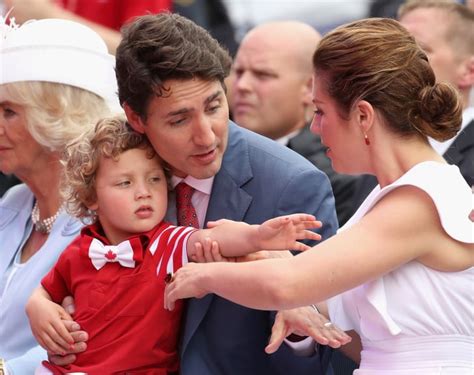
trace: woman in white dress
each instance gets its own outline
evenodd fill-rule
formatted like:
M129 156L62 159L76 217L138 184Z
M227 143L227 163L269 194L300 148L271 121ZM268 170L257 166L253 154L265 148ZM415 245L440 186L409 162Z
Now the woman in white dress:
M314 55L313 100L316 107L312 130L320 134L336 172L352 174L369 173L376 176L379 183L354 216L336 235L304 253L290 259L277 259L243 263L190 264L178 271L166 292L167 307L172 308L176 299L215 293L247 307L266 309L285 309L327 300L331 320L343 329L356 331L362 340L361 365L357 375L470 374L474 371L472 352L474 346L472 317L474 264L474 226L469 218L472 193L456 166L451 166L430 147L427 136L443 141L453 137L460 127L462 107L457 94L450 86L436 82L427 57L409 34L396 20L374 18L354 22L334 30L322 39Z

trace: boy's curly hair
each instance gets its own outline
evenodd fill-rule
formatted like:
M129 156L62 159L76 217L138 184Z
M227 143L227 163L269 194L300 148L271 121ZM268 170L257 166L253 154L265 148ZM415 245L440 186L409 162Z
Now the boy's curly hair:
M95 184L97 172L102 157L116 159L124 152L128 150L138 148L147 150L147 156L151 159L157 155L145 135L134 131L128 123L123 115L118 115L102 119L91 129L67 145L63 154L62 161L65 171L61 190L68 212L84 221L95 221L95 214L87 207L96 202L97 197Z

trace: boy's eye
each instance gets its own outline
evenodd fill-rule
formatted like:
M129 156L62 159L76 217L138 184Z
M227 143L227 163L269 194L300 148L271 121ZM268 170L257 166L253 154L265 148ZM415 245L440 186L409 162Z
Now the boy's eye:
M116 185L120 187L125 187L130 185L130 181L122 181L116 184Z
M153 177L150 178L151 182L156 183L161 181L161 177L157 176Z

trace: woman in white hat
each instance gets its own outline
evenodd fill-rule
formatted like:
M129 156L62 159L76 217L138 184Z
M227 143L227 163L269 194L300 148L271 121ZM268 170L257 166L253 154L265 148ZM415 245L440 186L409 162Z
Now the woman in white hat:
M116 91L113 56L109 55L105 44L98 34L87 27L71 21L52 19L28 22L20 27L2 25L0 21L0 172L16 175L23 183L9 189L0 201L0 375L4 369L13 374L31 374L46 354L37 344L30 330L24 307L30 294L54 263L61 252L79 232L82 224L67 214L63 208L59 186L62 177L60 155L66 145L96 123L98 119L108 114Z

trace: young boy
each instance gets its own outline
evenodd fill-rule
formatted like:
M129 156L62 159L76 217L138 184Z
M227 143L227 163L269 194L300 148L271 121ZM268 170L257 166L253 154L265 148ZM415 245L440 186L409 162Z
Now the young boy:
M319 239L319 235L307 229L321 226L312 215L296 214L269 220L259 226L226 220L210 229L198 230L191 227L177 227L163 221L167 208L167 180L160 160L144 136L133 131L121 116L100 121L93 132L87 134L68 148L65 164L67 193L66 200L70 212L83 219L92 218L94 223L83 228L80 236L63 252L56 265L42 280L42 286L34 292L27 306L27 310L33 332L39 343L50 352L60 352L74 341L63 325L61 318L71 319L57 306L49 301L60 303L65 296L72 295L76 302L75 320L89 335L87 350L77 356L77 360L70 366L60 367L44 361L43 365L53 373L84 372L91 374L130 373L165 374L178 373L177 341L179 333L182 304L178 304L173 312L164 309L163 294L167 277L193 257L195 250L194 244L210 239L217 242L223 255L229 257L244 255L263 249L287 249L304 250L308 247L296 239Z

